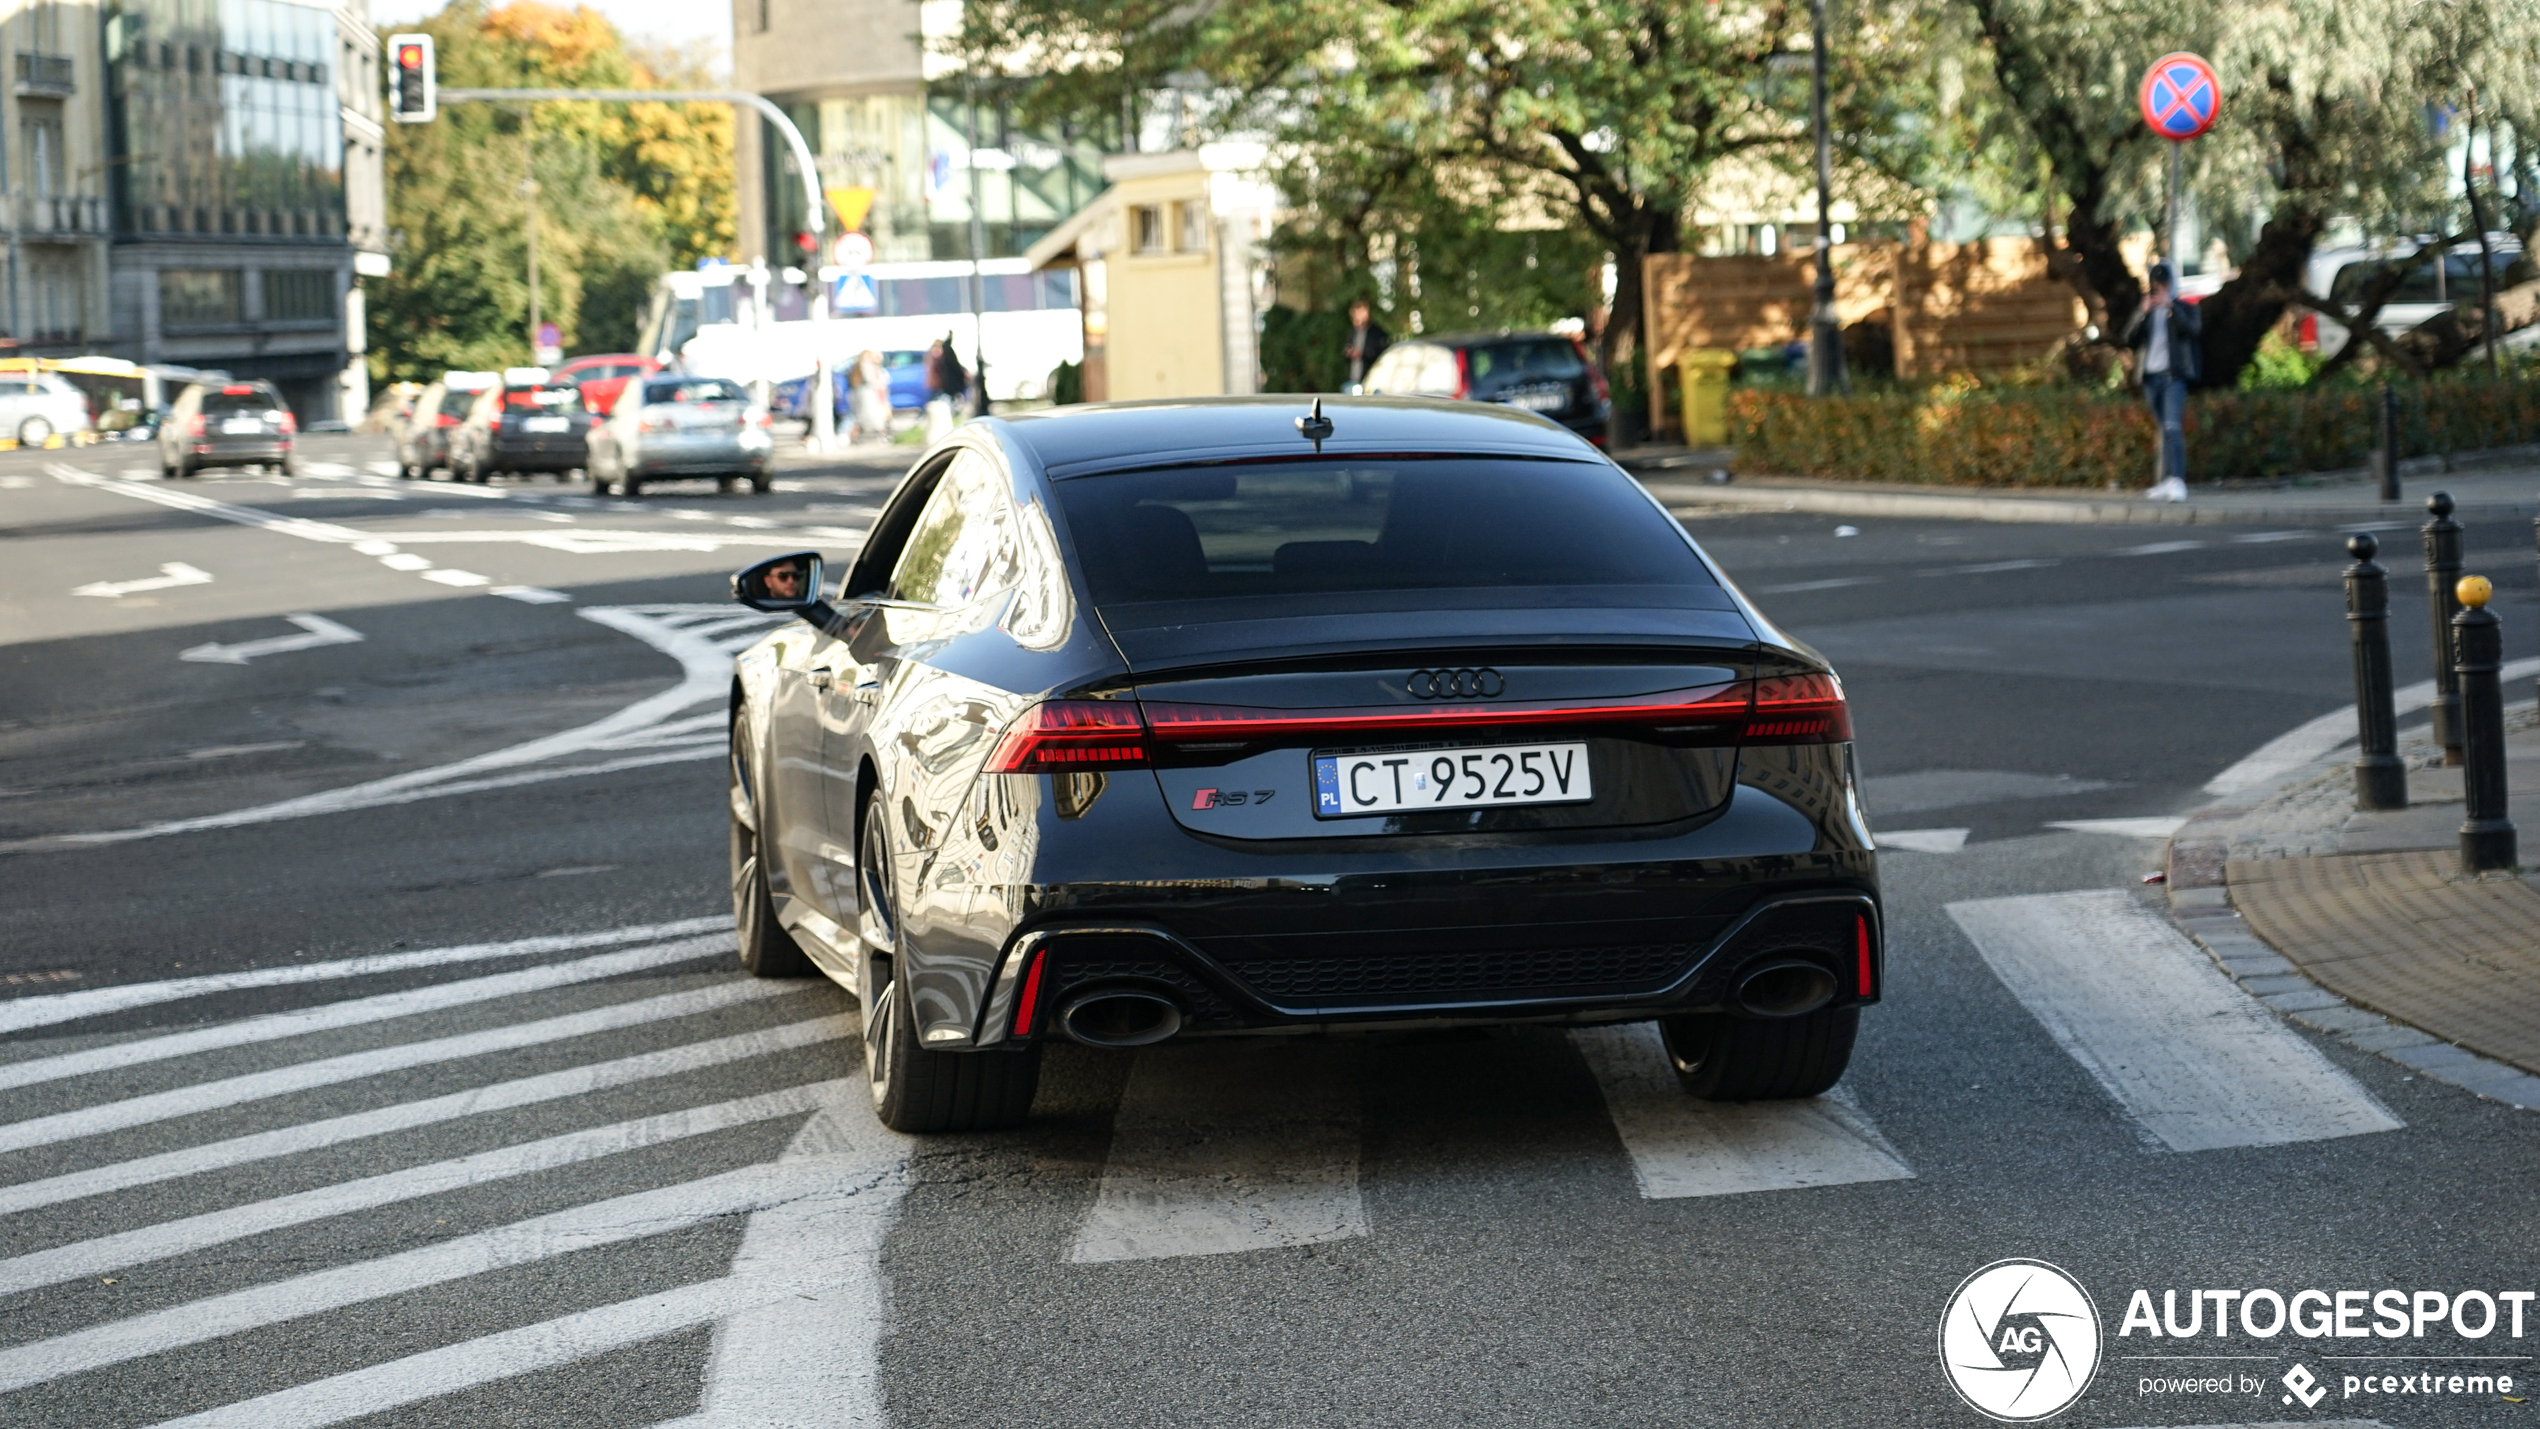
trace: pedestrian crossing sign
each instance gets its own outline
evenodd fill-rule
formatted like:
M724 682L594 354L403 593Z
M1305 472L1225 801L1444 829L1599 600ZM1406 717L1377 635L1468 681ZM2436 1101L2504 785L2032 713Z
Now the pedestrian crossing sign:
M870 277L862 273L849 273L838 278L833 285L831 307L834 313L872 313L878 308L878 295Z

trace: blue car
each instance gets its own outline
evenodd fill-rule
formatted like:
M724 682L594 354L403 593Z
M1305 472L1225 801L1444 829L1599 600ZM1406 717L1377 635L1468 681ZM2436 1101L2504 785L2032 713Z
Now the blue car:
M881 353L889 382L891 406L894 411L921 411L929 397L925 369L926 353L916 350L894 350ZM791 417L808 417L806 396L811 381L806 377L775 385L774 408ZM832 372L833 416L842 423L852 419L847 369L842 367Z

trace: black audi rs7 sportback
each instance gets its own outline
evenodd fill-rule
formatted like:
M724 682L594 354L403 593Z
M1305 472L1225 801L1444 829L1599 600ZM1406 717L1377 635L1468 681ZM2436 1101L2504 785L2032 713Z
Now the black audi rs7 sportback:
M1024 1118L1050 1038L1121 1048L1183 1038L1488 1024L1656 1021L1689 1095L1724 1100L1813 1096L1836 1082L1885 975L1874 851L1856 791L1848 710L1835 672L1750 605L1655 499L1586 442L1541 417L1506 407L1401 399L1236 398L1080 407L972 422L921 460L888 502L841 580L811 551L765 560L733 577L743 604L800 615L738 656L731 693L731 869L743 964L762 977L828 974L862 999L870 1083L882 1121L905 1132L987 1129Z

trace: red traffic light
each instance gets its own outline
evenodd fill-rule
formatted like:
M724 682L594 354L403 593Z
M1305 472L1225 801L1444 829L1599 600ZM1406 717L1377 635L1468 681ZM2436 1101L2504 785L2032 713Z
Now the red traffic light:
M410 44L398 47L396 62L400 68L411 70L420 69L424 62L423 46Z
M800 253L809 256L817 253L818 243L816 235L808 231L798 231L794 238L795 246Z

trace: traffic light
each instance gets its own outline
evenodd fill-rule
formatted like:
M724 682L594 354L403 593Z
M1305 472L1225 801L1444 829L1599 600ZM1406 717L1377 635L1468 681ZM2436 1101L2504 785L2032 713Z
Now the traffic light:
M435 41L429 34L409 33L392 35L388 42L391 65L390 112L396 121L409 123L430 122L436 115Z

